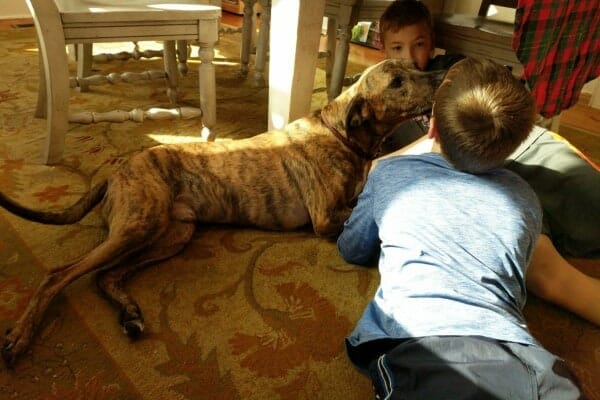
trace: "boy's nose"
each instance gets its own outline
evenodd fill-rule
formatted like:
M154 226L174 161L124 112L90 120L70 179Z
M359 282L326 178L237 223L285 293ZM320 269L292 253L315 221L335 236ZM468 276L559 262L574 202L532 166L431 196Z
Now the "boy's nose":
M416 57L412 51L408 49L403 49L400 56L402 60L412 63L415 68L416 69L420 69Z
M401 59L413 62L415 61L415 59L413 55L411 50L408 48L403 48L401 51L400 57Z

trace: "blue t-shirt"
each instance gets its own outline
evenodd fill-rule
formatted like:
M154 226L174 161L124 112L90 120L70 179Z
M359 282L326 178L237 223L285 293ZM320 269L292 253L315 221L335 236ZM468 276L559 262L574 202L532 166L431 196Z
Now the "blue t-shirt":
M380 284L373 300L369 303L353 333L346 340L351 348L377 339L397 339L438 335L475 335L499 340L529 344L538 344L527 329L522 312L526 299L525 274L534 246L541 229L542 214L536 195L526 182L516 174L503 168L477 175L456 171L439 153L429 153L415 156L400 156L382 160L370 174L363 191L337 242L340 253L350 263L365 264L379 253Z

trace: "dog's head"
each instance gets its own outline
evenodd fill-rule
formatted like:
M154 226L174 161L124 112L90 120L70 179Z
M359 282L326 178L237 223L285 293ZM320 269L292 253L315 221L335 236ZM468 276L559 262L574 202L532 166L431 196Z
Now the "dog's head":
M378 148L385 136L391 132L394 127L403 121L425 113L431 109L435 91L442 81L446 71L423 72L400 60L385 60L368 68L357 82L323 108L321 115L326 124L336 130L350 142L354 148L361 149L364 154L372 156L377 152Z

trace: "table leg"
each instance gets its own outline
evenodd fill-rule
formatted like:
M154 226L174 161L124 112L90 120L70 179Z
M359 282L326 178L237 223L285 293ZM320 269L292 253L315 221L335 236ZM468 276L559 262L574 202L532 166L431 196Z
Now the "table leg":
M280 129L288 123L309 113L317 61L320 37L325 6L325 0L273 0L271 12L270 57L269 76L269 100L268 123L269 129Z

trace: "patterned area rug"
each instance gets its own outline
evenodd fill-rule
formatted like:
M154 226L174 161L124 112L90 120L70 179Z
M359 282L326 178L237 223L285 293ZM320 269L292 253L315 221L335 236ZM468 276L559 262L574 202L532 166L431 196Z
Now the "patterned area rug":
M314 236L310 231L279 233L216 226L198 230L192 242L180 255L136 275L127 286L145 313L146 331L140 340L130 342L120 330L115 310L100 296L90 275L78 280L54 300L31 346L12 371L0 366L0 399L334 399L355 400L372 398L369 380L352 368L345 354L343 342L377 287L377 271L343 263L333 243ZM134 153L157 143L197 140L198 120L86 125L72 125L67 136L65 157L57 166L40 165L46 121L33 119L38 83L38 62L33 29L26 28L0 33L0 188L12 197L37 208L61 208L75 201L93 182L110 173ZM45 272L75 259L99 243L105 234L97 211L72 226L45 226L24 221L0 209L0 331L10 328ZM548 348L564 357L582 382L589 399L600 399L600 329L531 296L526 311L533 332ZM222 36L217 53L218 121L217 133L221 141L254 135L266 129L267 92L239 76L239 33ZM73 95L71 106L76 110L146 107L166 104L165 86L159 81L133 89L126 84L94 88L91 93ZM124 70L137 71L160 68L161 60L127 61L95 65L104 72ZM197 105L195 62L191 61L189 76L182 79L181 104ZM600 261L574 260L582 269L600 276ZM315 94L313 109L324 105L324 93ZM319 72L315 85L322 86L323 74Z

